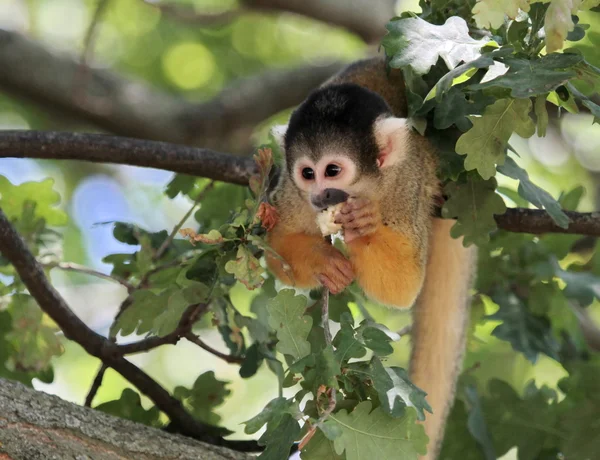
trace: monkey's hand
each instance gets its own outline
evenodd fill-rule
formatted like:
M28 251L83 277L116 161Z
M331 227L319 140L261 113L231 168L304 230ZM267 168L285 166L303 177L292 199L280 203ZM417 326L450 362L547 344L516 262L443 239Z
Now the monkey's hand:
M357 238L374 233L381 222L381 215L376 203L365 198L351 198L345 202L339 213L336 216L335 222L342 225L344 232L344 239L345 243L349 243Z
M326 251L322 266L318 268L318 272L317 278L322 285L328 289L333 294L337 294L343 291L354 280L354 273L351 262L338 250L330 246L330 250Z
M268 233L268 242L273 249L280 257L276 257L269 253L265 253L268 267L280 280L286 284L302 288L314 288L322 285L326 287L334 294L339 293L354 280L354 273L352 263L337 249L324 240L323 236L303 233L288 233L280 226L275 226L274 230ZM281 258L290 267L286 270Z

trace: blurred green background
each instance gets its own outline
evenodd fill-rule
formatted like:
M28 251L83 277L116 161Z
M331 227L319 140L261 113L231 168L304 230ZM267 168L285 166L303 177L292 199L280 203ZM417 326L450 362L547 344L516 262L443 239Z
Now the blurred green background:
M97 28L89 61L90 67L107 69L133 80L142 80L158 91L174 94L193 102L207 101L238 79L273 69L341 60L349 62L376 51L351 32L296 15L246 12L223 24L207 26L179 20L140 0L110 0ZM174 227L191 205L190 199L179 196L171 201L163 193L172 173L133 167L68 162L0 159L0 173L15 184L52 176L70 218L68 226L61 230L64 235L64 260L83 264L108 273L110 266L100 259L115 252L132 252L137 248L116 242L109 221L133 222L153 232ZM581 184L587 189L579 211L596 210L600 188L600 125L593 125L590 114L554 114L546 138L512 139L511 143L521 156L520 161L535 182L556 196ZM256 376L242 381L235 365L228 365L185 341L176 346L166 346L132 359L165 386L190 385L203 370L214 370L218 379L230 381L231 397L217 410L225 426L243 438L241 422L256 414L276 395L277 379L263 366ZM0 0L0 28L24 34L56 53L80 56L97 3L90 0ZM476 328L476 340L470 340L466 368L479 363L477 378L501 377L520 390L529 379L552 385L565 374L559 364L542 355L535 366L489 333L498 324L490 321ZM119 303L125 298L125 288L78 274L53 271L52 280L74 309L95 330L105 335ZM0 91L0 129L72 130L95 129L80 120L56 115L53 108L18 98L8 91ZM50 386L37 382L36 387L81 404L100 363L65 339L65 355L55 360L55 380ZM587 37L573 45L584 50L589 61L600 67L600 14L582 14L579 22L592 24ZM193 0L173 3L192 8L199 13L213 13L237 7L235 0ZM366 305L373 317L398 331L411 320L408 314ZM94 404L118 398L126 382L109 370ZM268 127L275 122L284 122L290 111L286 110L255 126L251 142L256 146L267 139ZM237 285L231 297L241 312L248 312L252 294ZM396 351L389 364L407 365L409 340L407 336L396 344ZM208 329L203 336L213 346L226 350L217 331ZM398 11L415 8L417 2L398 2ZM515 182L500 176L501 186L515 189ZM591 308L592 316L600 322L600 310L596 304ZM487 313L493 312L494 306L486 306ZM475 308L473 315L483 314Z

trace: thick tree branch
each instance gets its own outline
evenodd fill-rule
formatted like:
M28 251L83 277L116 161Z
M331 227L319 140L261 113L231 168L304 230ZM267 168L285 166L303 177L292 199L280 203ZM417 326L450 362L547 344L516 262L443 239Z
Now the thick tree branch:
M13 32L0 29L0 88L7 93L27 98L49 109L63 111L79 120L116 134L140 138L206 146L217 146L238 152L247 148L249 134L257 123L280 111L302 102L307 93L341 68L341 63L308 66L289 70L274 70L238 81L211 100L196 105L178 97L158 91L144 83L127 79L105 70L89 69L83 91L75 91L80 64L73 57L54 54L42 45Z
M113 460L118 459L161 460L171 459L190 460L249 460L255 457L242 453L213 446L161 430L76 405L52 395L36 391L16 382L0 379L0 458L18 460L77 459Z
M571 222L568 228L564 229L556 225L550 216L546 211L534 209L516 208L510 208L502 215L496 215L495 218L499 228L512 232L537 234L550 233L580 234L594 236L600 236L600 213L596 212L590 213L582 213L570 211L563 211L570 217Z
M344 1L336 0L243 0L244 5L251 8L281 12L292 12L316 19L330 24L343 27L355 33L368 43L377 42L386 32L385 26L395 14L395 0L348 0Z
M222 438L223 429L206 424L192 417L183 407L179 401L171 396L166 390L139 368L124 358L117 345L93 331L73 313L64 300L49 282L41 267L0 208L0 252L14 267L23 282L42 309L46 313L55 321L67 338L76 342L84 348L87 353L100 359L107 365L119 373L151 399L159 409L166 413L180 432L216 445L227 445L241 449L256 448L256 443L227 441Z
M196 26L216 26L228 23L235 19L245 12L244 7L213 13L199 13L194 9L192 5L183 5L173 2L158 0L141 0L146 4L159 10L164 14L178 21L195 25Z
M174 1L162 0L141 0L145 3L159 9L165 14L179 21L196 25L217 25L229 22L248 10L256 10L275 13L290 12L309 17L336 26L340 26L360 36L365 42L370 43L378 41L386 32L385 25L395 14L395 0L348 0L344 1L334 0L242 0L239 8L213 14L199 14L192 8L186 5L181 5Z
M247 184L250 176L257 171L252 159L239 157L206 149L188 147L159 142L147 141L93 134L28 131L0 131L0 158L7 157L46 159L63 159L122 164L156 168L203 177L243 185ZM499 228L513 232L540 234L545 233L562 233L600 236L600 213L582 213L565 211L571 220L569 227L564 229L556 225L546 211L532 209L515 208L507 210L505 214L494 216Z
M255 173L255 167L253 159L214 152L210 150L165 143L95 134L25 131L0 131L0 158L4 157L73 160L105 163L124 164L162 169L175 172L211 178L217 180L245 185L251 175Z

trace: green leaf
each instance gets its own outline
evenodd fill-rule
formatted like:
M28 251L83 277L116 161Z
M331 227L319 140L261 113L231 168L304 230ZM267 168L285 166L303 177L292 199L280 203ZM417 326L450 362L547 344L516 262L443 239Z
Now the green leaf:
M547 95L541 95L536 97L534 105L534 110L537 120L537 125L536 125L538 137L545 137L547 129L548 121L548 115L546 107L546 103Z
M343 460L344 458L336 453L333 442L326 437L319 428L306 446L302 451L301 456L301 460Z
M600 449L600 439L598 435L599 425L598 413L600 412L600 397L598 391L598 381L600 381L600 362L597 357L588 361L579 361L569 366L569 376L559 382L559 387L566 395L565 399L559 404L560 417L559 428L561 435L560 445L565 458L582 459L595 459Z
M498 172L506 176L510 177L519 181L518 191L521 196L535 206L541 209L545 209L559 227L564 228L568 228L570 220L566 214L562 210L559 203L546 191L534 184L530 181L528 173L518 165L511 157L507 156L505 160L505 164L497 167Z
M30 372L14 367L14 361L17 356L17 352L13 344L9 341L7 336L13 329L12 319L9 311L0 311L0 377L18 381L28 386L32 386L31 379L36 378L45 383L51 383L54 379L54 373L51 365L47 367L39 372Z
M315 354L315 369L314 388L315 392L320 385L323 385L329 388L338 388L337 376L341 374L340 366L335 357L332 345L329 345Z
M168 183L166 188L165 193L168 197L172 199L176 197L180 193L187 195L193 189L197 178L193 176L182 174L175 174L172 180Z
M382 42L389 60L390 67L397 68L410 66L419 74L426 74L429 70L440 58L445 62L449 69L453 69L462 62L468 62L477 58L480 54L481 47L488 43L489 39L476 40L470 37L467 24L464 19L454 16L447 19L444 25L439 26L431 24L420 18L413 18L393 20L386 27L388 31Z
M137 392L129 388L124 388L119 399L100 404L94 407L94 409L119 417L150 426L157 427L161 427L160 416L160 411L155 405L147 410L142 407L140 395Z
M47 370L50 366L52 358L61 355L64 350L56 328L51 328L45 323L44 314L32 296L18 293L10 297L9 311L11 315L13 328L5 337L11 344L14 351L12 358L16 369L28 372L39 372Z
M291 448L294 442L300 437L301 429L299 423L289 414L286 414L276 419L270 421L267 425L267 429L263 435L259 438L259 444L267 446L266 448L257 458L261 460L283 460L289 457Z
M548 404L556 402L556 392L546 387L536 388L534 382L530 382L525 391L525 396L523 400L509 384L497 379L492 379L489 383L489 391L483 402L484 412L488 427L493 436L497 456L501 457L513 447L517 447L520 460L536 460L544 448L556 447L563 433L556 429L558 421L558 415L554 404Z
M572 270L564 270L554 261L555 274L565 282L566 286L563 292L569 298L576 300L582 306L588 306L596 299L600 299L600 278L590 272L577 272Z
M416 412L410 408L406 410L404 416L400 418L393 418L384 412L381 407L371 411L372 405L370 401L363 401L349 414L345 409L331 415L324 425L340 435L333 439L336 452L340 456L344 451L347 460L379 459L387 459L398 458L399 454L403 460L417 459L419 454L423 455L426 451L427 437L422 426L416 423ZM325 431L326 437L329 432Z
M463 401L457 398L450 413L447 423L441 451L439 458L442 460L452 460L456 459L465 460L482 460L482 453L479 446L467 428L468 418L469 415Z
M175 387L173 394L175 398L179 399L191 414L196 418L208 424L217 425L221 418L213 410L224 402L226 397L230 395L231 391L225 388L229 382L217 380L213 371L209 371L200 375L196 380L191 389L181 386Z
M279 397L270 401L260 413L244 423L245 427L244 432L247 434L253 434L260 430L264 425L283 416L285 414L297 415L299 411L297 404L294 400L281 397Z
M243 283L248 289L252 290L262 285L264 281L262 274L266 272L256 257L244 246L240 245L238 248L236 259L228 261L225 265L225 270L235 276L237 280Z
M585 188L582 186L578 186L566 193L562 192L558 200L562 209L571 211L575 211L578 207L582 198L585 193Z
M467 423L468 430L479 445L483 452L486 460L496 460L497 457L494 451L494 446L491 439L490 430L488 428L484 414L476 388L469 384L465 389L465 398L469 405L469 413Z
M67 224L68 218L66 213L56 207L60 202L60 195L53 188L54 184L54 180L49 178L39 182L25 182L19 185L13 185L5 176L0 176L0 206L10 221L11 220L20 218L28 202L33 204L35 208L34 214L36 219L44 219L47 225L54 226L63 226Z
M497 290L491 297L493 301L500 306L499 311L485 318L503 322L493 330L492 334L500 339L508 341L516 351L522 352L529 361L535 363L540 352L545 354L554 359L558 360L559 345L553 335L550 322L546 316L534 316L518 297L514 293Z
M500 99L486 109L482 117L469 116L469 118L473 124L472 128L460 137L456 145L456 152L467 157L465 161L465 169L469 171L476 169L483 179L488 179L495 175L495 164L503 165L506 154L506 149L510 136L515 132L522 137L529 137L535 133L535 126L529 115L531 108L531 102L527 99Z
M155 318L160 315L167 306L170 295L178 290L177 287L160 292L158 295L149 290L136 290L131 295L131 304L123 312L110 330L110 335L115 336L119 333L123 336L129 335L135 332L140 335L150 332L152 330Z
M263 362L264 358L259 350L259 346L256 342L247 349L244 355L244 360L241 365L239 371L239 375L243 378L247 378L251 377L256 374L260 366Z
M554 53L539 58L529 59L510 57L504 58L504 64L509 66L509 70L504 74L484 83L472 85L468 89L477 91L495 87L507 88L511 90L511 96L516 99L523 99L538 96L545 95L554 90L576 76L576 72L571 68L583 61L583 56L569 53Z
M453 124L462 131L468 131L472 125L467 116L472 115L480 114L484 111L485 107L494 102L493 98L486 96L482 93L474 93L468 100L466 94L456 87L452 87L449 91L442 96L435 109L434 116L434 125L436 129L443 130L448 128Z
M353 321L352 316L348 313L346 313L341 316L340 329L333 340L333 344L335 347L335 357L340 366L346 363L353 358L362 358L366 353L366 349L361 342L357 339L355 331L353 327Z
M209 293L209 288L201 283L193 282L193 284L183 289L178 289L169 296L167 303L163 308L161 313L157 315L153 322L152 330L157 336L162 337L174 331L178 325L184 313L189 306L205 302Z
M455 218L458 222L451 228L451 234L454 238L464 235L463 245L467 246L473 243L480 245L488 241L490 232L494 231L497 227L494 217L497 214L502 214L506 211L506 207L501 197L495 193L497 183L494 178L485 181L474 175L468 175L466 183L451 182L444 189L444 193L449 196L442 209L442 217L447 218Z
M399 367L384 367L382 363L378 358L374 357L371 361L369 369L374 388L378 393L381 406L384 410L393 417L398 417L403 415L406 407L412 407L416 410L419 421L425 420L425 416L424 409L433 414L431 407L425 399L426 393L411 382L406 371Z
M269 314L269 325L276 331L279 342L277 344L277 350L283 354L291 356L297 360L310 354L311 348L307 338L313 322L309 316L304 315L306 304L306 298L303 296L294 296L294 289L283 289L276 296L268 302L267 307Z
M388 336L389 330L383 326L369 321L363 321L357 331L358 337L362 344L373 351L376 355L385 356L393 353L393 346L389 343L395 340L399 340L399 336L395 337Z

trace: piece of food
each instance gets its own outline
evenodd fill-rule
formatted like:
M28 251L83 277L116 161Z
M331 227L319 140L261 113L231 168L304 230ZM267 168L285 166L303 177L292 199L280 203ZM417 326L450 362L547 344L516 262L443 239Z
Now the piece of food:
M342 225L334 222L336 214L340 211L344 203L340 203L329 207L323 211L317 214L317 223L324 237L331 235L338 233L342 229Z

